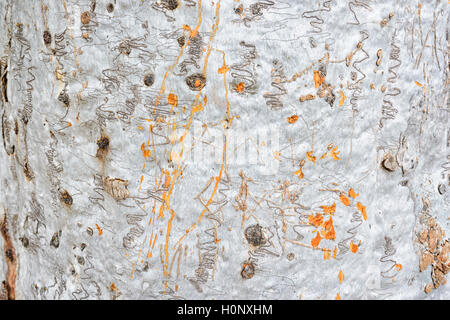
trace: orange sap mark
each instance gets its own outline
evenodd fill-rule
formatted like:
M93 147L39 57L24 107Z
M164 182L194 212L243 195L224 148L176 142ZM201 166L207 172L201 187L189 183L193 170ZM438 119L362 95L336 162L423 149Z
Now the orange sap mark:
M143 156L146 158L150 157L151 153L151 151L147 149L143 150Z
M356 253L357 252L359 247L357 246L359 245L354 244L352 240L351 239L350 246L350 250L354 253Z
M101 236L103 232L99 225L97 224L96 223L96 227L100 236Z
M332 218L330 215L330 219L327 221L323 223L323 228L327 231L325 234L324 238L328 240L334 240L335 238L335 232Z
M306 153L307 159L315 164L316 158L316 157L312 155L313 153L313 151L310 151Z
M236 89L237 92L242 93L245 87L245 84L242 82L241 82L237 84L235 89Z
M319 232L317 232L315 237L311 240L311 244L313 248L317 248L320 243L321 239L322 239Z
M343 204L347 206L351 205L350 204L350 200L342 193L340 195L340 199Z
M68 127L71 127L72 125L72 123L70 122L68 122Z
M320 159L324 159L327 155L327 152L325 152L320 158Z
M144 176L142 175L141 174L140 180L139 190L140 192L141 188Z
M209 211L209 207L210 205L213 201L214 196L217 192L219 183L222 177L224 167L226 159L227 141L227 136L225 135L223 151L222 156L222 162L219 174L215 179L215 184L212 192L210 197L208 201L205 205L205 209L203 209L198 219L198 223L202 223L201 222L206 211ZM180 238L174 247L178 246L183 239L187 236L187 234L196 228L197 224L196 223L192 224L192 225L190 229L186 229L186 233ZM172 187L173 189L173 185L172 183Z
M328 221L323 222L322 225L323 228L328 231L329 229L330 231L333 227L333 221L331 216L330 216Z
M287 122L291 124L295 123L298 119L298 116L297 115L293 115L287 118Z
M324 213L333 214L336 210L336 204L334 203L330 206L320 206L323 210Z
M325 251L324 249L324 260L329 260L331 256L330 254L330 250L326 249Z
M142 143L140 148L142 152L143 151L145 150L145 143Z
M345 96L343 91L341 89L340 92L340 97L339 104L337 105L342 106L346 98L346 96Z
M330 231L326 232L325 236L324 237L325 239L330 240L335 240L335 233L334 226L332 226Z
M340 293L337 293L335 299L336 300L341 300L341 298L339 294Z
M302 171L302 167L300 167L299 170L297 170L294 174L298 175L299 179L303 179L304 177L304 173Z
M348 192L348 195L352 198L354 199L358 196L360 195L358 193L357 195L351 187Z
M361 213L365 221L366 219L367 221L366 207L364 206L359 202L357 202L356 206L357 208Z
M323 222L323 216L320 214L316 214L316 216L310 215L309 215L308 219L310 223L316 227L319 227Z
M172 227L172 223L174 219L175 215L175 212L171 209L170 208L171 216L168 222L166 236L166 240L164 248L165 256L164 274L166 275L168 267L169 267L169 255L168 248L170 236L171 229Z
M223 66L218 69L218 73L220 74L224 74L230 70L225 64L224 66Z
M313 72L313 79L315 84L315 88L319 88L323 82L324 81L324 77L320 75L319 71L315 70Z
M139 130L143 130L143 127L142 126L138 126L137 129Z
M395 264L395 266L398 272L399 271L402 269L402 265L400 264Z
M338 278L341 285L344 279L344 275L342 271L343 270L340 270L338 276Z
M337 147L334 147L331 151L331 155L334 160L340 160L342 159L338 157L338 156L340 152L338 150L337 152Z
M276 151L274 153L274 158L277 160L281 160L279 158L281 154L280 152Z
M169 188L171 180L170 175L169 177L169 173L168 171L164 171L165 176L164 183L164 187L165 189Z
M337 248L335 245L333 252L333 259L335 259L337 254Z
M420 87L424 86L420 83L416 81L415 80L415 84Z
M116 290L117 292L117 288L115 284L113 282L110 287L110 290L115 292Z
M176 95L172 93L171 92L168 96L168 103L173 106L176 107L178 104L178 99Z

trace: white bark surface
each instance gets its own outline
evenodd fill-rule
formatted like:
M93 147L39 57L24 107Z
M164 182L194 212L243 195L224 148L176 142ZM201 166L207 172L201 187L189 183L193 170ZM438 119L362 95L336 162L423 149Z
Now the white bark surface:
M2 145L0 149L1 219L0 297L4 299L340 299L449 299L449 233L450 143L448 117L448 3L444 1L342 1L272 1L54 0L5 0L0 2L1 115Z

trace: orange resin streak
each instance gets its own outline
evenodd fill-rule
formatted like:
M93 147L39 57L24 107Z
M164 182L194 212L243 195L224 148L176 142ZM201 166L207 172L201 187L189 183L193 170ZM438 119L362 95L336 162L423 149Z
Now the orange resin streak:
M225 136L221 168L218 176L212 193L208 201L200 215L197 223L192 224L190 228L186 230L186 232L177 242L173 248L174 249L179 245L190 232L194 230L198 223L200 223L203 217L205 212L209 210L208 208L211 203L214 196L217 190L223 171L226 155L226 136ZM211 43L214 37L216 32L218 31L220 7L220 0L216 5L216 23L212 27L212 31L209 38L209 42ZM200 103L191 108L191 114L184 134L183 135L183 139L186 134L192 122L193 117L194 113L203 110L202 104ZM208 44L208 51L204 61L203 73L206 78L206 73L209 56L212 49L211 48L210 44ZM196 97L197 104L199 100L199 93ZM206 104L206 98L205 100L205 106ZM183 152L183 148L181 153ZM227 109L228 111L228 104Z
M165 86L168 74L173 72L174 69L179 62L185 50L191 41L188 39L184 46L180 48L180 52L175 62L169 67L164 76L159 93L156 99L155 106L153 112L155 113L160 100L162 96L165 92ZM194 35L191 31L191 38L195 35L199 28L201 24L202 18L202 11L201 0L198 0L198 20L197 25L194 31L195 33ZM152 139L152 145L155 164L157 160L156 157L156 150L154 140L153 130L153 125L149 124L149 129ZM163 209L166 205L168 208L170 194L173 188L173 184L168 196L163 201L160 208L160 216L163 215ZM144 176L141 174L140 181L138 191L141 191ZM175 182L177 175L178 169L177 165L177 169L174 174L173 182ZM143 243L139 252L138 259L140 255L142 248L146 241L146 239ZM153 208L153 215L155 212L156 199ZM152 250L156 242L156 236L152 248ZM147 256L151 255L150 248ZM147 119L148 123L152 121L152 119ZM133 265L132 275L133 274L135 265ZM157 122L162 122L158 117ZM157 188L155 184L155 192ZM155 219L148 221L154 221ZM149 145L149 142L146 144ZM145 162L144 167L145 169Z

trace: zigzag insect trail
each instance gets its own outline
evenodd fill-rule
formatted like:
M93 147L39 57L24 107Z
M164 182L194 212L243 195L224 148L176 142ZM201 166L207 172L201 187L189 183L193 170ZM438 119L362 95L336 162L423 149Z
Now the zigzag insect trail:
M287 94L287 91L283 85L285 81L285 76L283 66L277 59L272 62L274 67L271 73L272 83L271 81L271 86L279 90L279 93L267 93L263 95L266 101L266 105L270 107L273 110L278 110L282 108L283 104L280 99L281 96Z
M189 44L188 49L189 58L185 59L179 64L180 70L181 73L176 73L177 76L182 76L186 75L188 71L186 67L188 64L193 66L198 69L200 68L198 62L202 56L203 50L203 46L204 44L200 33L198 33L190 40Z
M106 120L113 121L117 120L116 119L114 111L108 110L104 110L103 107L108 103L108 99L106 96L103 104L101 104L96 108L95 113L97 117L97 121L100 127L104 128L106 125Z
M386 270L380 272L380 273L383 278L389 279L393 279L396 275L398 273L398 269L395 274L391 275L387 275L391 270L395 268L397 261L396 261L390 258L396 253L396 249L395 248L392 244L392 239L386 236L385 235L384 255L378 260L382 263L389 263L390 268L389 266Z
M256 46L252 44L249 44L244 41L240 41L240 46L242 46L245 51L241 55L243 61L239 64L234 64L230 66L230 70L236 70L230 73L233 79L233 83L238 83L243 82L245 86L245 92L251 92L253 88L256 84L256 76L250 71L245 68L254 64L253 60L257 59L256 58Z
M355 60L352 64L353 67L361 74L362 74L362 78L361 78L354 83L358 83L360 82L366 78L366 74L359 69L356 65L357 64L359 64L364 61L368 59L369 59L370 55L364 50L362 46L363 42L369 38L369 35L367 31L365 30L361 31L360 30L360 34L362 35L362 37L359 43L361 44L361 48L360 49L365 55L365 57L359 60Z
M363 222L362 216L358 211L354 211L352 215L352 219L349 221L352 223L356 222L358 223L346 231L347 233L351 235L351 236L340 241L338 244L339 251L337 255L336 259L339 259L349 251L349 245L346 243L350 240L354 239L354 238L357 233L356 231Z
M209 212L205 217L214 225L204 231L209 240L205 242L199 242L199 249L201 253L201 261L197 269L196 276L194 277L190 277L189 281L200 291L200 284L204 284L208 281L209 275L207 272L203 272L203 269L214 270L217 254L219 250L216 241L216 232L217 228L221 227L223 221L216 215L228 202L228 198L224 192L231 189L227 187L218 189L218 194L222 195L222 198L211 202L211 205L220 205L214 212ZM205 205L199 195L197 198L203 206ZM221 179L219 183L223 184L225 180Z
M118 71L117 69L113 69L109 68L110 69L105 69L101 71L102 75L105 76L100 79L103 85L105 90L110 94L114 93L112 92L114 91L118 91L120 87L120 82L114 74L110 74L110 72L112 73Z
M382 116L380 119L379 125L380 129L383 128L385 121L389 119L395 119L395 117L398 112L398 110L394 107L392 102L385 97L389 96L393 97L398 95L402 92L400 88L395 87L393 88L389 87L388 91L385 95L383 100L382 111ZM391 49L389 57L391 61L392 60L397 62L396 64L392 65L388 68L388 71L391 75L387 81L392 84L396 83L398 76L394 69L398 69L401 64L401 60L399 59L400 55L400 49L395 43L397 30L395 30L392 38L391 45Z
M105 211L107 210L104 207L99 201L104 202L105 199L101 191L106 191L103 187L103 177L99 174L95 174L94 177L94 185L97 186L93 189L97 196L88 196L89 201L94 205L98 205L100 207Z
M302 13L302 17L308 19L314 19L310 21L310 24L313 29L312 33L313 33L317 34L322 33L322 28L321 26L324 22L324 20L316 15L311 14L323 12L328 12L332 9L330 8L331 4L331 0L330 0L323 2L323 7L326 7L323 9L319 9L308 11L306 11Z
M128 214L126 216L127 224L133 226L129 231L123 238L123 247L126 249L130 250L136 247L137 244L134 243L135 239L143 235L145 231L143 227L138 224L138 222L141 222L143 218L147 216L148 215Z
M349 2L348 6L350 10L353 14L354 18L355 19L357 23L351 22L347 22L347 24L360 25L360 22L354 10L353 11L353 7L362 7L370 11L372 10L370 6L366 3L362 1L354 0L356 1L353 1Z
M274 236L274 233L268 229L267 229L270 233L270 235L266 243L267 244L262 245L256 249L254 250L250 250L248 251L249 259L247 259L253 263L255 267L258 267L258 261L268 255L276 256L278 257L279 255L267 249L271 247L271 241Z
M393 75L392 76L388 78L388 82L393 83L395 83L398 78L398 74L393 70L396 69L401 65L401 60L399 59L400 55L400 49L395 43L395 38L397 31L396 29L393 34L392 38L390 56L389 54L390 59L397 62L398 63L388 68L389 73Z
M163 2L157 3L159 2L156 2L152 4L151 8L155 10L156 11L162 12L167 19L168 22L172 22L176 21L176 19L168 15L168 10L164 4Z
M384 124L385 121L389 119L395 119L395 117L398 112L399 111L395 108L390 100L386 100L386 98L383 99L382 112L382 116L380 120L380 125L379 123L380 128L383 128ZM396 92L394 93L387 93L386 92L385 97L390 96L395 96L399 95L402 91L398 88L396 87L392 89Z
M246 15L243 19L244 23L245 26L249 28L251 27L249 23L253 21L258 17L262 16L264 14L260 11L266 9L269 7L274 5L275 3L272 1L269 0L265 1L259 1L250 5L248 9L245 10ZM235 19L233 22L240 21Z
M26 83L27 86L26 91L26 99L24 105L22 113L21 111L22 119L22 120L25 124L28 123L31 118L33 112L32 99L32 92L34 89L32 82L36 79L34 75L31 71L34 67L30 66L32 67L28 67L27 71L28 73L31 77L31 79L27 80Z
M364 52L365 56L365 57L352 63L352 67L358 71L363 77L357 80L355 79L353 83L348 86L352 90L352 94L350 99L350 103L352 106L352 111L357 113L358 109L358 101L361 96L362 90L359 84L366 76L365 73L360 70L356 65L368 59L369 59L370 55L363 49L362 48L362 43L369 38L369 33L368 35L367 31L363 30L364 31L359 31L362 36L362 37L359 43L361 43L361 47L360 50Z
M443 169L441 172L442 178L445 178L446 173L447 174L450 174L450 155L447 155L447 161L441 165L441 169L442 167ZM449 179L450 179L450 175L449 175Z
M137 103L138 105L137 99L133 98L131 99L126 99L125 104L125 111L120 111L122 110L117 111L116 114L120 115L120 121L129 124L131 123L131 117L134 113Z

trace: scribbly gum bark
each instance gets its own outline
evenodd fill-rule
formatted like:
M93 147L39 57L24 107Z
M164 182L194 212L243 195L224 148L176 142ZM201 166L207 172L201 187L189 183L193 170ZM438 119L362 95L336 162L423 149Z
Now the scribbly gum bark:
M149 0L0 0L0 299L449 299L450 132L448 128L448 3L442 0L419 3L406 0L373 1Z

